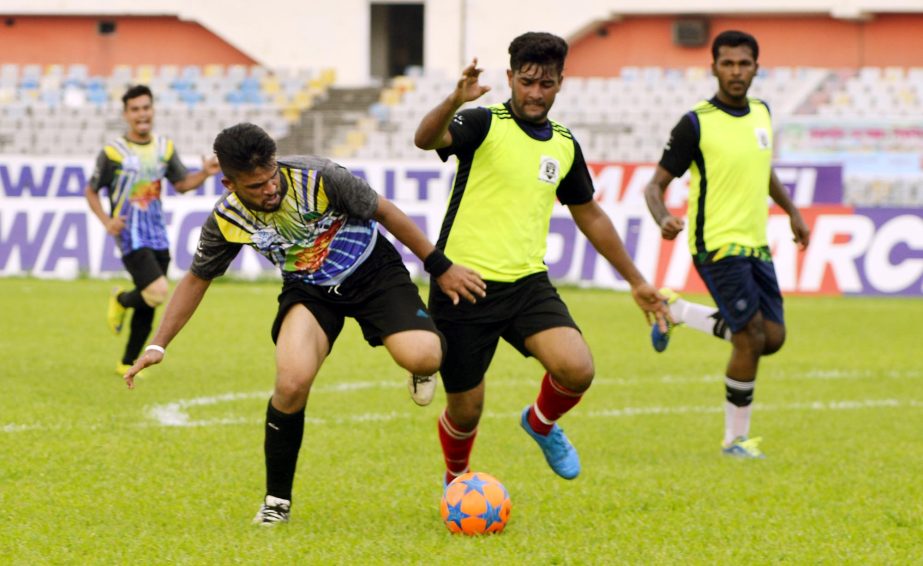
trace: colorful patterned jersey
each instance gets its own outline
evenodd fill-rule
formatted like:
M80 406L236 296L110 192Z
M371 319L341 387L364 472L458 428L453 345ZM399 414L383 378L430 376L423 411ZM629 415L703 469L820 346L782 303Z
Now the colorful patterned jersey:
M207 280L223 275L243 245L248 245L279 267L285 280L297 279L313 285L337 285L350 275L371 253L377 237L377 223L372 218L377 209L378 196L364 180L354 176L344 168L328 160L310 156L279 158L282 202L278 210L271 212L252 211L232 192L220 199L203 227L191 270L194 275Z
M187 176L187 170L180 160L171 139L155 134L150 142L142 144L120 138L106 145L99 155L89 185L92 190L97 191L107 187L110 206L110 217L122 217L125 221L125 228L116 238L120 251L124 255L143 247L159 250L169 249L161 200L161 179L166 178L175 183Z

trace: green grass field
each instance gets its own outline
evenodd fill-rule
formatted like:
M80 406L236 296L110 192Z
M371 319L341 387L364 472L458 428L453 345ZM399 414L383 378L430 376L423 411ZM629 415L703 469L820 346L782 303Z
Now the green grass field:
M785 304L790 340L780 353L763 361L757 388L752 434L764 437L765 461L733 461L718 454L723 424L723 371L730 345L687 329L678 329L668 352L656 355L650 347L643 318L626 294L565 288L562 292L594 351L598 377L584 399L561 423L581 454L583 473L572 483L556 478L518 424L519 410L534 399L542 372L537 363L502 345L488 377L488 401L471 464L503 480L514 502L511 520L503 535L471 538L449 535L438 514L442 466L435 425L445 399L440 392L431 407L417 408L409 399L402 374L382 348L370 349L350 322L312 390L296 483L291 523L270 530L249 525L263 495L262 421L274 374L270 329L278 283L215 283L193 320L169 348L166 359L128 391L114 372L124 341L109 334L103 319L109 282L0 278L0 564L320 564L435 563L538 564L907 564L923 562L923 357L919 352L922 300L792 297Z

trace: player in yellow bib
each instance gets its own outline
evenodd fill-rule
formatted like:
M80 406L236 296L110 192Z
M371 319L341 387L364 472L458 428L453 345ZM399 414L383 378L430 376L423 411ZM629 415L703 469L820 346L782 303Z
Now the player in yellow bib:
M664 298L640 275L610 220L594 200L592 182L580 148L569 129L547 118L562 83L567 44L562 38L546 33L527 33L514 39L509 48L511 98L504 104L458 111L463 104L477 99L489 89L479 83L476 59L464 69L454 91L424 117L416 132L415 144L422 149L436 149L443 160L454 154L459 164L436 248L480 273L488 285L486 295L474 304L462 304L454 308L433 289L428 303L437 326L447 339L447 352L441 370L448 405L439 420L438 429L446 466L445 483L466 471L485 400L484 376L501 337L526 356L534 356L546 369L537 400L522 411L521 426L540 446L549 465L560 476L570 480L581 472L578 454L555 421L576 405L591 383L595 370L588 346L549 279L544 260L552 210L556 199L568 207L577 226L631 286L632 296L645 313L666 331Z
M759 438L749 438L751 407L759 358L779 351L785 340L782 300L771 257L766 233L768 214L767 197L771 197L790 217L795 241L804 248L809 242L809 230L785 189L771 169L773 133L769 108L764 102L746 95L758 68L758 44L753 36L739 31L725 31L713 40L713 73L719 82L716 96L698 104L675 126L644 197L665 239L674 240L687 224L667 210L662 196L672 180L690 170L687 241L696 268L717 305L717 309L687 302L665 288L673 320L732 342L732 352L726 371L725 435L721 450L725 455L760 459ZM654 349L664 351L671 334L652 329Z

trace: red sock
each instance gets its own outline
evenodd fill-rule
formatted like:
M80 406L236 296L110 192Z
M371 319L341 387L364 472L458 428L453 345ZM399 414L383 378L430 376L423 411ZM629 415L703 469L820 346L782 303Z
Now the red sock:
M478 428L468 431L464 431L449 419L448 414L444 411L438 421L438 430L446 467L446 479L447 483L456 477L468 471L469 460Z
M529 424L534 431L542 435L547 435L551 430L555 421L556 421L578 403L582 397L583 393L578 393L568 390L558 383L546 372L543 378L540 392L536 401L531 407L527 417Z

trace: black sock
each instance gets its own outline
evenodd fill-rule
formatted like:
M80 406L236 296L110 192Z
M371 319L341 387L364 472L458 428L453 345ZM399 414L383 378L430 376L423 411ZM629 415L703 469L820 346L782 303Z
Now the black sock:
M726 377L725 381L726 391L726 400L734 405L738 407L744 407L749 405L753 402L754 392L755 380L745 382L734 379L730 377Z
M132 364L138 358L143 347L151 332L154 315L154 308L145 305L142 307L135 307L132 314L129 337L123 357L122 364Z
M290 501L292 497L292 489L298 456L303 437L305 409L293 414L282 413L273 407L270 400L267 410L265 432L264 450L266 467L266 478L267 494Z
M120 293L117 298L118 302L123 306L127 308L138 308L147 306L143 299L141 292L138 288L133 289L133 290Z
M722 339L729 340L731 339L732 332L731 332L728 324L720 313L720 311L717 311L709 317L715 320L712 332L714 336Z

